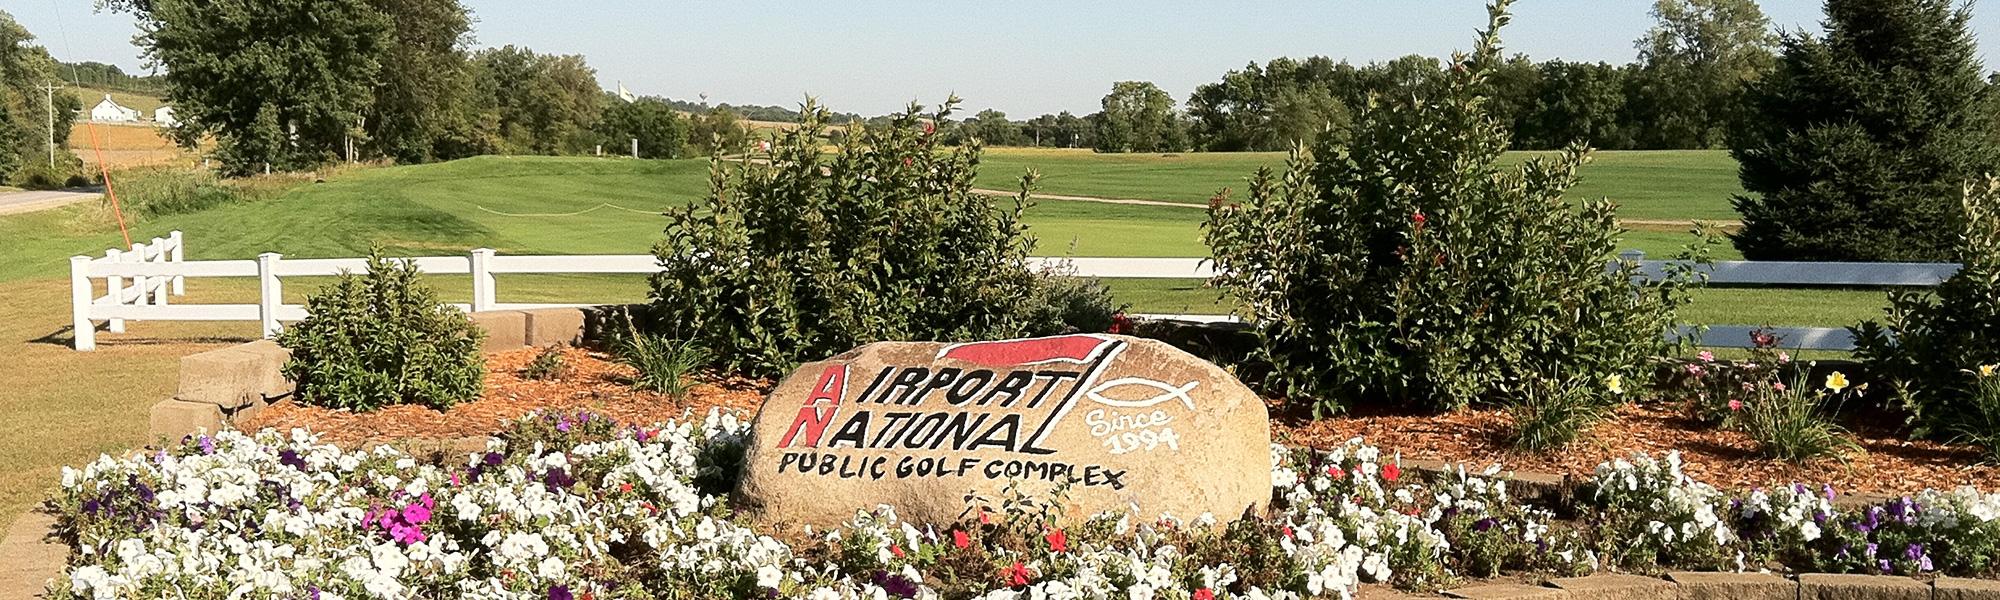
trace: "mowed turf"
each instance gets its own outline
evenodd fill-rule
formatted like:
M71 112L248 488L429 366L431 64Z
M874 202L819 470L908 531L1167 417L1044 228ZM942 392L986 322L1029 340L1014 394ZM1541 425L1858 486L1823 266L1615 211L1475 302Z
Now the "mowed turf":
M991 148L983 154L978 184L984 188L1015 190L1020 176L1032 168L1041 173L1039 191L1054 194L1153 200L1203 204L1225 187L1235 199L1247 194L1248 180L1259 167L1283 168L1287 156L1279 153L1101 154L1079 149ZM1581 182L1571 190L1570 198L1607 197L1619 205L1622 218L1637 220L1695 220L1732 221L1738 218L1728 199L1743 192L1737 180L1737 164L1725 151L1597 151L1581 173ZM1502 160L1512 164L1550 154L1544 152L1509 152Z

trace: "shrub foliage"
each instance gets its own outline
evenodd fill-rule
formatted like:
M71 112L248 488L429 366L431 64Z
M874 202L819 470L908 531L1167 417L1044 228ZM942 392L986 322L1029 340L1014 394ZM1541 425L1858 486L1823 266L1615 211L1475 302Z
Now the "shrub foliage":
M464 312L438 301L433 290L422 283L415 265L381 257L379 251L371 253L366 274L345 274L307 299L308 317L285 330L277 341L292 353L284 373L298 384L298 399L305 404L365 411L396 404L417 404L441 410L459 402L474 400L482 392L484 369L479 349L485 333L473 325Z
M1214 282L1241 301L1262 341L1259 357L1274 369L1266 387L1325 411L1366 399L1448 407L1520 397L1529 382L1559 378L1601 382L1616 374L1631 380L1653 356L1661 355L1677 307L1686 301L1693 274L1684 268L1663 279L1640 278L1633 263L1607 271L1620 234L1611 202L1600 199L1573 205L1563 198L1588 154L1578 145L1554 157L1503 169L1494 163L1509 144L1506 129L1490 116L1478 91L1502 55L1497 31L1508 20L1505 2L1495 6L1475 53L1457 56L1447 81L1422 93L1382 98L1357 115L1350 142L1323 141L1309 151L1295 147L1284 174L1261 171L1253 178L1247 202L1212 204L1205 235L1220 274Z
M1021 193L1008 208L971 191L980 147L975 143L944 151L931 123L950 114L955 98L926 120L915 105L883 126L850 125L850 135L830 154L820 147L827 111L808 101L801 126L777 135L770 149L737 163L714 158L708 200L670 214L666 237L654 250L664 270L652 279L653 312L661 330L711 350L718 366L752 376L778 376L802 361L819 359L874 340L965 340L1056 333L1037 305L1051 297L1075 295L1051 292L1025 261L1034 243L1019 220L1034 174L1024 177Z
M1967 423L1987 422L1981 410L1979 381L1967 372L1978 367L2000 363L2000 178L1989 177L1964 189L1960 270L1929 291L1891 291L1884 321L1866 321L1851 329L1856 341L1855 356L1866 364L1868 372L1895 385L1920 435L1942 434Z

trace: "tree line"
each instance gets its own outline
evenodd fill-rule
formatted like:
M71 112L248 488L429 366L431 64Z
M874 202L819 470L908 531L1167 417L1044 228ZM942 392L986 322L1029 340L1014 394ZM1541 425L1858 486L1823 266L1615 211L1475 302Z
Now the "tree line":
M745 144L750 136L736 117L710 114L682 115L670 100L650 97L627 100L601 90L595 72L581 55L545 53L514 45L472 50L471 13L457 0L293 0L265 3L217 3L198 0L107 0L106 7L135 16L141 32L135 39L147 58L164 68L159 82L180 123L171 133L185 147L213 138L214 154L225 174L308 169L336 160L386 159L419 163L484 154L540 154L627 153L636 138L640 157L665 158L703 151L708 141Z

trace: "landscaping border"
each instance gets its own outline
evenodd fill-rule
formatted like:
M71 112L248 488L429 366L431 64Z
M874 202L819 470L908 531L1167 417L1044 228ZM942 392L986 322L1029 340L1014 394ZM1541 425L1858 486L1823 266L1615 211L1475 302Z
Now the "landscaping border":
M178 384L174 395L153 405L149 412L149 436L155 439L175 440L200 431L218 431L226 427L232 427L271 404L292 396L296 385L281 373L290 353L274 341L266 339L181 357ZM544 309L482 312L469 314L472 323L488 333L481 350L490 353L524 347L582 343L586 322L585 309L569 308Z

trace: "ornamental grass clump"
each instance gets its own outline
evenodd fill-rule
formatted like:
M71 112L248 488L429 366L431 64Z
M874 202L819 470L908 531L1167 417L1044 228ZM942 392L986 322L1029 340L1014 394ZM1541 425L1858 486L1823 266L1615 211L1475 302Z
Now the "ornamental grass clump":
M1955 436L1970 439L2000 437L2000 428L1970 432L1964 431L1967 425L1986 421L1981 379L1965 377L1964 369L2000 363L2000 298L2000 177L1988 177L1966 186L1962 206L1966 226L1959 239L1960 270L1930 290L1891 292L1883 321L1869 320L1849 329L1855 338L1855 357L1863 362L1868 373L1891 384L1918 437L1951 438Z
M683 332L711 351L718 367L749 376L780 377L802 361L821 359L876 340L966 341L1052 334L1084 324L1061 322L1057 314L1087 315L1099 322L1109 317L1108 297L1090 290L1055 290L1027 264L1034 243L1020 220L1034 176L1028 173L1012 203L1004 206L972 190L981 146L976 141L953 148L943 146L933 124L951 114L956 98L934 113L922 116L916 106L879 126L848 125L848 135L831 153L821 146L828 112L808 100L800 126L778 133L767 149L738 162L713 158L708 200L669 212L665 238L654 249L663 270L652 278L652 330ZM1049 302L1105 304L1097 310L1071 308L1051 313Z
M365 274L342 273L337 280L307 298L308 317L285 329L276 340L291 353L283 373L297 383L297 398L302 404L365 411L398 404L415 404L439 410L477 399L483 388L484 365L479 351L485 332L472 324L465 312L437 300L434 290L423 283L416 266L406 261L383 258L378 251L369 255Z
M1836 371L1828 375L1823 389L1812 386L1799 377L1789 386L1775 383L1753 389L1744 401L1733 405L1735 426L1757 442L1761 454L1772 458L1801 464L1819 458L1837 458L1860 447L1849 436L1846 430L1831 419L1838 412L1839 400L1845 397L1851 384L1843 373Z
M661 393L676 399L683 398L691 387L690 374L711 360L712 354L693 340L678 340L654 334L636 334L625 338L618 343L616 358L619 363L632 367L635 371L631 384L637 389Z
M1528 381L1521 397L1508 406L1508 412L1512 419L1512 428L1508 435L1508 442L1517 449L1535 452L1545 452L1567 447L1600 421L1606 412L1621 402L1625 387L1622 376L1614 374L1601 383L1571 379L1541 379Z
M1675 330L1675 313L1700 277L1684 262L1657 278L1646 276L1629 260L1607 269L1622 234L1610 201L1565 199L1589 153L1582 145L1510 168L1498 164L1510 141L1506 126L1492 117L1481 91L1503 55L1497 31L1509 21L1504 0L1492 6L1490 23L1472 54L1456 56L1441 85L1374 100L1357 114L1351 138L1324 136L1310 149L1294 147L1284 172L1258 171L1244 203L1213 202L1204 228L1218 274L1213 283L1238 300L1262 344L1256 357L1272 369L1262 387L1324 415L1362 401L1447 409L1512 398L1536 383L1570 377L1599 382L1613 375L1636 380L1655 356L1670 355L1664 335ZM1683 257L1703 261L1706 245L1696 245Z

